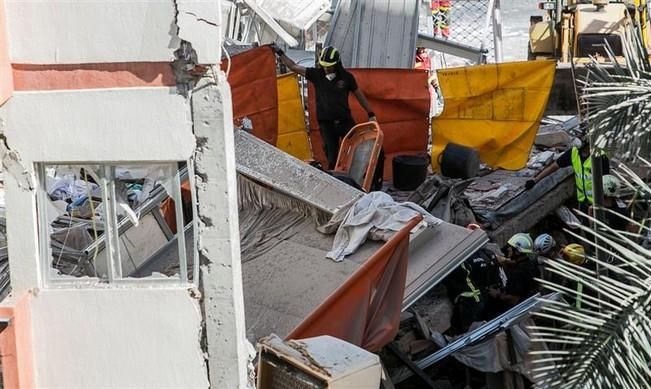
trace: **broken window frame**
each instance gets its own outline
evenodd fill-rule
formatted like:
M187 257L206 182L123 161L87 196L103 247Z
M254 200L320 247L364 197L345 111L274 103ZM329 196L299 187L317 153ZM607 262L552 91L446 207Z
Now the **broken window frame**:
M157 286L164 287L177 286L181 287L196 286L199 274L198 253L197 199L195 190L194 161L191 159L187 161L185 170L178 167L178 161L167 161L155 162L156 165L173 165L172 190L170 196L174 202L177 232L168 242L177 238L179 261L179 272L177 276L161 277L151 275L138 278L123 275L120 248L120 227L127 222L126 217L119 221L117 210L115 179L117 167L125 165L149 165L144 162L76 162L72 163L52 162L35 162L38 185L36 199L38 242L38 250L41 279L40 285L45 288L91 287L128 287L143 286L148 287ZM96 277L78 277L53 274L52 261L52 252L46 206L48 199L46 180L48 167L61 165L83 166L88 165L100 166L102 174L98 183L102 192L102 215L106 229L103 236L93 243L97 245L104 243L108 270L107 279ZM192 220L184 226L181 191L182 175L187 175L190 185ZM188 258L186 251L186 240L185 233L188 228L193 228L192 258ZM192 263L192 280L188 279L188 263Z

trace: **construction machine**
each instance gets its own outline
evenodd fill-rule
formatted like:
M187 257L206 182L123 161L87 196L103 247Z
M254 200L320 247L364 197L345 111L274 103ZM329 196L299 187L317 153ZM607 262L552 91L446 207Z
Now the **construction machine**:
M649 11L647 7L647 0L623 0L618 1L598 0L549 0L539 3L539 8L545 11L545 16L530 16L528 55L529 60L544 59L556 59L558 63L555 81L547 113L572 114L577 112L576 94L573 79L585 73L584 64L589 63L591 57L601 62L608 62L609 58L606 51L606 41L619 63L623 61L623 41L626 29L630 26L640 29L644 44L649 48Z

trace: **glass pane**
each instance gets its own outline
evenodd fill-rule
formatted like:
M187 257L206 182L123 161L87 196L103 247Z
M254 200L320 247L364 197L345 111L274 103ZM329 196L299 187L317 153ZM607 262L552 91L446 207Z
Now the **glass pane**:
M104 214L102 203L102 191L98 183L97 166L71 165L49 165L43 170L45 177L40 178L45 191L42 197L44 204L39 204L39 210L45 214L40 216L46 223L49 246L49 259L47 265L49 277L98 277L97 268L98 253L88 248L96 241L103 238L105 233Z
M187 269L194 261L193 212L193 201L185 163L172 163L115 165L41 165L40 170L45 193L39 199L50 248L48 256L49 278L96 277L104 281L122 278L173 278L192 281L192 271ZM180 240L185 247L183 260L178 249ZM111 251L114 266L109 266ZM179 206L174 200L179 198Z

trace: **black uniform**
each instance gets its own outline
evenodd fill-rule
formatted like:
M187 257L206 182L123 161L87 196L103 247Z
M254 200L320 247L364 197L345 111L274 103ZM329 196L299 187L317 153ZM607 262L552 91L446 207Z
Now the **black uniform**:
M352 117L348 101L349 93L357 90L358 86L354 76L343 68L337 69L335 78L331 81L327 79L325 71L321 68L306 68L306 79L314 84L316 99L317 119L318 121L326 155L331 168L334 168L338 155L340 141L350 130L355 124Z

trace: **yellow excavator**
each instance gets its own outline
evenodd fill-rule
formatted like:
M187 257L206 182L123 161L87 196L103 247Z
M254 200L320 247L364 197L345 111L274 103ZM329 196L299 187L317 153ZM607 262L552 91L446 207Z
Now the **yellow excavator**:
M623 60L623 39L626 29L631 23L641 31L644 44L649 48L649 13L646 0L628 0L620 1L598 0L549 0L539 3L539 8L545 11L545 16L530 16L528 55L529 60L544 59L556 59L558 63L555 81L547 113L567 114L577 112L576 98L572 74L579 76L585 73L583 65L589 62L591 56L599 61L607 62L606 43L610 46L618 61Z

